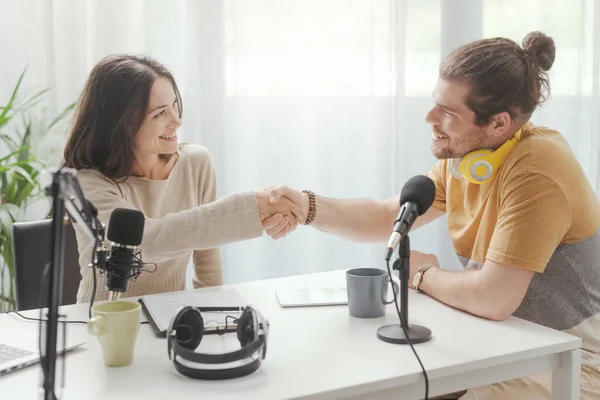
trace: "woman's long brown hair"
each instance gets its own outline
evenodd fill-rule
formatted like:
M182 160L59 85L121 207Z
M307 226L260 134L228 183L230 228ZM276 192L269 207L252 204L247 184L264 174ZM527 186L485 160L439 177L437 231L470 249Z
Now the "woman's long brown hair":
M148 110L151 88L156 79L160 77L167 78L173 86L178 102L180 119L183 111L181 96L172 74L161 64L150 57L134 55L112 55L104 58L92 69L79 99L64 151L62 166L78 169L91 168L116 181L125 180L131 174L134 163L134 138L141 127Z

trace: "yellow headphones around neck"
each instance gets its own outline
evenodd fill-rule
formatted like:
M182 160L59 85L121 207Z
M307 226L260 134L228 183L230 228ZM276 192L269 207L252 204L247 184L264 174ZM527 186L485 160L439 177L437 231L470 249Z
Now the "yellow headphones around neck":
M451 171L455 177L466 180L475 184L484 184L490 182L496 177L498 170L508 155L512 150L520 139L522 128L515 133L514 137L506 142L496 150L486 149L480 149L469 152L461 158L457 165L450 162Z

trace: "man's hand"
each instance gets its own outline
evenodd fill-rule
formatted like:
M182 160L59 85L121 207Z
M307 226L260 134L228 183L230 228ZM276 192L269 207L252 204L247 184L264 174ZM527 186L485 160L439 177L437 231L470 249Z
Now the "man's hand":
M255 191L256 196L263 229L274 239L282 238L288 233L296 229L297 224L306 220L307 216L297 204L287 198L280 199L277 203L271 201L271 194L274 187L268 187Z
M434 254L429 254L420 252L415 250L411 250L410 257L410 266L409 287L414 288L413 283L412 285L414 275L422 268L428 265L434 265L439 267L439 262L437 258Z
M270 218L266 218L263 222L263 228L269 236L275 239L283 237L288 233L294 230L298 223L303 224L308 217L309 203L308 195L287 186L282 186L272 187L269 194L270 196L269 203L276 206L281 203L292 202L300 210L293 213L297 218L289 223L284 218L277 215Z
M309 207L309 198L307 194L284 185L281 185L276 187L271 190L271 203L276 204L280 201L282 197L285 197L293 202L299 206L306 217L308 217ZM300 222L303 223L305 222L306 218Z

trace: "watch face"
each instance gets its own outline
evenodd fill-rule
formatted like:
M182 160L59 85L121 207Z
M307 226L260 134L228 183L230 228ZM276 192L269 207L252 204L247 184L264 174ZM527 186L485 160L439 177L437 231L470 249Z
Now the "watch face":
M421 273L422 272L418 272L414 275L413 280L413 282L412 283L415 288L418 284L420 279Z

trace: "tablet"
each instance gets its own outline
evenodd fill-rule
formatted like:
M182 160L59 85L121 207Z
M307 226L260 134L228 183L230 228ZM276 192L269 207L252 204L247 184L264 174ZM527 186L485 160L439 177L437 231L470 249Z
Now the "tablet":
M338 305L346 305L348 304L346 288L316 288L312 289L283 289L275 291L280 306L284 308L293 307L321 306Z

